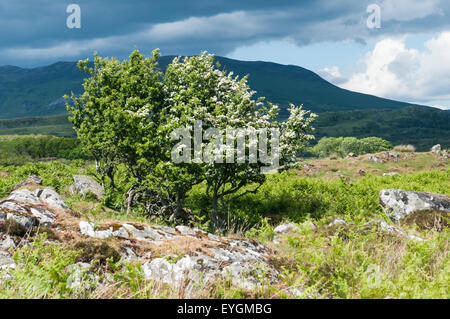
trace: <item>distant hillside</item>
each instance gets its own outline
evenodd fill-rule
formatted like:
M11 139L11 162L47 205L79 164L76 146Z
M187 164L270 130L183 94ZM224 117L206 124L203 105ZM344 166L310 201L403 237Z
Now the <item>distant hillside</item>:
M220 57L216 57L222 68L241 76L249 74L249 85L256 91L258 96L265 96L267 100L280 105L282 110L280 115L284 118L287 114L286 109L289 103L304 104L305 108L318 113L345 110L374 109L398 109L412 104L380 98L373 96L344 90L326 81L313 72L297 66L263 62L251 62L241 61ZM59 62L48 66L30 69L11 66L0 67L0 118L16 118L30 116L40 116L60 114L66 112L62 96L72 91L77 94L82 92L82 80L87 75L78 70L75 62ZM160 59L161 69L165 69L174 56L165 56Z
M314 124L316 141L325 136L354 136L359 138L371 136L377 136L388 140L395 145L402 144L414 144L418 151L427 151L434 145L439 143L445 148L450 148L450 112L432 108L410 106L401 109L365 110L330 112L321 113ZM0 120L0 135L46 134L65 137L72 137L76 135L67 119L67 114L48 117L36 117L17 119Z

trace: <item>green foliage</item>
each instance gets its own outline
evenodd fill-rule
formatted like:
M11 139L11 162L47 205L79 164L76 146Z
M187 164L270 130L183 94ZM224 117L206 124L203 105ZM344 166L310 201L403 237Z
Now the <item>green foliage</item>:
M375 153L383 151L391 150L393 147L391 143L378 137L369 137L361 139L358 139L354 137L341 137L337 138L331 137L322 137L319 141L312 149L313 154L320 157L327 157L333 155L337 155L341 157L344 157L350 153L357 155L361 155L369 153Z
M281 123L274 121L278 113L278 106L263 102L263 98L255 100L245 77L241 79L214 67L214 57L205 53L181 60L176 57L167 68L164 76L157 70L159 51L155 50L152 57L146 58L135 49L128 60L121 61L95 56L94 64L91 68L89 60L79 61L79 68L90 75L83 83L84 93L78 97L72 94L73 105L66 104L71 114L70 118L82 143L95 159L97 172L101 175L102 183L115 190L115 171L119 163L125 167L127 176L132 183L127 192L127 210L133 204L139 204L150 214L165 217L171 216L176 219L181 217L187 192L195 185L206 181L206 192L212 203L211 217L216 228L222 227L223 216L218 215L226 209L225 196L235 193L248 184L257 183L261 185L265 178L261 168L269 164L260 160L255 163L236 163L237 153L233 143L231 150L235 165L224 163L225 149L223 132L227 129L267 129L276 128L280 130L280 164L286 167L297 160L295 156L305 145L305 141L314 137L307 134L315 115L291 104L288 121ZM203 161L191 161L193 135L186 136L199 121L200 130L214 129L216 133L209 136L210 144L202 147ZM174 161L174 146L177 152L186 152L187 160ZM250 137L244 136L247 153L250 146ZM207 151L209 146L213 146L214 156ZM180 138L182 134L182 141L176 145L174 139ZM110 191L107 199L111 199L115 196ZM223 161L216 161L218 156Z
M37 160L45 158L83 159L88 159L89 155L82 148L78 140L74 138L67 138L48 136L7 136L0 138L0 164L5 165L22 165L31 160Z
M308 287L306 296L314 298L449 298L448 283L450 271L450 265L445 244L449 238L449 232L437 233L426 241L414 241L387 235L375 229L369 230L361 227L345 228L341 227L331 234L323 234L319 231L314 231L306 227L301 227L300 234L289 236L284 246L285 254L289 255L293 260L283 275L292 277L290 285L295 285L295 279L304 287Z
M69 290L66 284L68 278L70 274L64 270L66 267L74 263L77 255L76 251L70 250L60 245L45 245L45 235L36 236L30 246L25 246L17 250L13 256L16 263L21 266L9 272L14 278L14 282L3 283L0 292L0 298L66 298L70 297Z
M0 171L6 173L6 176L0 178L0 197L5 197L12 191L13 187L32 175L39 175L43 180L43 185L47 186L51 186L58 192L66 195L67 187L73 183L73 174L77 174L80 167L86 165L86 162L80 160L76 160L67 163L54 161L48 162L37 162L27 163L21 166L0 166Z
M450 195L450 171L433 170L389 178L369 174L355 182L347 182L342 179L327 181L319 178L305 177L298 177L294 171L268 175L265 185L264 183L256 194L247 194L233 201L230 206L230 215L235 217L235 229L249 228L264 224L264 218L268 218L272 224L276 224L283 220L289 220L300 223L309 219L321 220L323 218L333 216L356 222L361 222L374 217L379 218L384 215L378 197L379 192L383 189L392 188L429 192ZM207 215L209 202L204 194L204 185L199 185L193 189L186 203L188 208L199 216Z
M340 149L343 139L342 137L322 137L318 142L313 148L311 152L317 156L322 157L326 157L335 154L336 154L336 156Z
M434 144L441 144L443 148L450 148L450 112L433 108L412 106L394 110L384 109L341 111L337 111L321 113L315 124L317 141L323 137L336 137L341 136L348 137L352 136L359 139L371 136L377 136L388 141L394 145L403 144L411 144L415 146L419 152L427 152Z

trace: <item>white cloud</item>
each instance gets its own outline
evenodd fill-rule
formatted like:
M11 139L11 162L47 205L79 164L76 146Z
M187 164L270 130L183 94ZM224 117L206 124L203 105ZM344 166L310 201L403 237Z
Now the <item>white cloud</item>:
M316 72L324 79L337 85L345 82L346 80L341 74L339 68L340 67L334 66L330 67L326 67Z
M450 110L450 105L445 106L443 105L432 105L432 107L441 109L446 110Z
M418 102L449 101L450 106L450 32L443 32L439 36L425 42L423 51L405 47L405 37L399 38L388 38L377 42L373 50L367 53L361 62L362 70L351 75L348 81L339 86L346 89L394 99Z

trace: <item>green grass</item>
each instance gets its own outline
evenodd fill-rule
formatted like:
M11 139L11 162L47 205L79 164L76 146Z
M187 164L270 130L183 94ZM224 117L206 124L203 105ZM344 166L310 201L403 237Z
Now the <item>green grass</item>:
M226 281L198 289L193 297L204 298L293 298L289 291L293 286L302 289L306 298L449 298L450 260L448 255L449 231L424 230L404 225L405 230L428 240L420 242L389 234L373 227L364 226L366 222L375 218L384 220L390 223L378 201L378 194L381 189L392 188L439 193L450 195L450 170L430 169L432 159L429 154L417 153L415 158L405 162L415 169L414 173L404 173L400 176L386 177L371 173L350 182L338 178L308 177L295 170L269 175L266 182L257 194L248 194L233 202L230 207L231 220L235 227L230 230L235 235L253 238L260 240L276 251L269 261L281 270L281 282L251 293L230 287ZM176 290L156 282L145 281L139 265L110 261L107 267L92 269L94 276L87 276L84 280L87 289L69 289L68 281L72 273L71 266L81 252L65 244L48 244L41 234L34 239L31 246L19 248L14 255L18 266L12 273L15 277L14 281L5 279L0 285L0 298L182 298L187 296L185 291ZM123 212L107 208L108 204L68 193L68 187L72 182L72 174L92 173L94 169L93 163L79 160L73 161L62 160L49 162L35 162L20 166L0 166L0 198L6 197L15 185L30 175L42 176L44 185L54 187L70 206L89 220L97 222L111 219L145 221L144 217L137 211L130 217ZM203 184L192 191L186 204L201 221L198 226L208 230L207 216L209 204L204 195ZM280 244L273 245L274 227L283 221L296 222L300 230L281 238ZM326 227L335 216L355 224L342 227ZM392 163L376 164L377 169L384 171L391 169ZM315 231L301 223L312 221L319 227ZM124 181L119 178L117 183L125 188Z

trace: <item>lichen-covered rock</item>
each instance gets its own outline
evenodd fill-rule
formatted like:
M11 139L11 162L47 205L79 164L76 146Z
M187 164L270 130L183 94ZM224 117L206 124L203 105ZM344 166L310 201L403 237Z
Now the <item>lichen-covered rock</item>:
M336 218L330 222L329 225L330 226L342 225L344 226L350 224L348 223L344 220L340 218Z
M434 145L431 149L431 152L439 156L441 155L441 145L439 144Z
M67 209L68 207L56 192L51 188L45 188L32 191L25 189L20 189L13 191L7 199L0 202L0 220L13 219L25 227L30 228L38 224L47 227L53 224L57 216L49 209Z
M70 188L73 194L74 193L79 193L83 195L86 195L87 193L91 193L95 195L97 199L102 199L104 195L104 190L103 188L99 183L89 176L85 175L73 175L74 183Z
M0 237L0 250L7 251L12 248L15 248L16 246L15 242L14 241L11 236L7 235L2 239Z
M299 227L292 223L285 223L278 225L274 230L274 231L277 235L286 234L298 228Z
M136 222L106 221L101 225L82 220L68 210L67 206L57 192L50 188L39 188L32 190L25 188L20 188L10 194L6 200L0 201L0 223L5 224L10 219L17 220L15 224L27 233L32 234L38 228L29 229L39 225L48 227L48 231L59 233L56 240L74 240L73 247L82 251L77 261L87 264L79 263L68 268L69 276L67 286L73 289L88 289L97 279L88 265L95 260L100 261L91 265L105 265L108 258L113 257L116 263L121 258L126 261L141 264L146 278L177 287L182 286L192 292L200 285L213 284L218 280L226 280L238 287L246 289L253 289L267 283L274 283L278 278L278 271L269 262L269 256L273 253L270 249L255 240L225 237L211 234L199 229L185 226L170 227ZM14 248L15 235L0 234L0 251ZM5 251L0 256L0 268L15 268L15 263ZM83 278L87 280L89 287L85 287Z
M15 262L7 252L1 251L0 252L0 270L3 270L12 269L16 268L16 264Z
M13 190L16 190L24 186L31 185L42 185L42 180L39 176L33 175L32 175L19 184L14 187Z
M91 264L82 262L78 262L78 263L70 265L65 269L69 274L66 281L66 286L71 289L74 289L79 291L86 290L94 290L97 285L99 280L99 276L90 270L92 266Z
M104 239L111 237L119 237L128 238L129 234L128 233L124 227L118 227L114 229L113 225L103 229L94 229L94 225L95 224L84 221L80 221L79 225L80 231L83 235L86 235L93 238Z
M368 159L370 162L381 163L383 162L383 160L376 156L369 156L369 159Z
M422 192L410 191L398 189L385 189L380 191L379 198L380 203L385 209L386 214L390 217L392 221L397 222L403 218L414 212L429 210L434 210L446 212L450 212L450 197L444 195Z
M54 189L50 187L47 187L43 189L36 189L34 192L35 194L41 201L45 203L49 206L56 209L62 209L64 210L69 208L62 198L60 196Z

